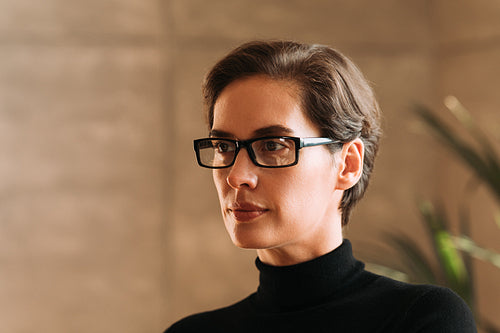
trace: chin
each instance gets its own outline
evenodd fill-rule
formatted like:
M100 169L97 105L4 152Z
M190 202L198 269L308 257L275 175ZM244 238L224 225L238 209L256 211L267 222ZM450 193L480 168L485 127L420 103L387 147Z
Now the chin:
M231 219L225 220L226 229L234 245L243 249L264 249L274 247L276 244L276 239L269 236L274 234L266 221L262 220L245 223L239 223Z
M266 248L266 247L262 242L261 240L241 238L236 238L232 237L232 241L235 246L242 249L254 249L254 250Z
M268 248L273 247L274 244L264 236L258 234L260 233L230 233L231 239L234 245L242 249L253 249L255 250Z

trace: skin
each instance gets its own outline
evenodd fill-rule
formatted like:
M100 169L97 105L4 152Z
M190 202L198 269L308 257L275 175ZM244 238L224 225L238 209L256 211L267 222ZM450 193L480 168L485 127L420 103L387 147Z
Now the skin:
M226 229L234 244L240 248L255 249L261 261L274 266L285 266L307 261L332 251L342 243L341 212L338 208L343 192L358 181L362 171L363 145L360 139L344 144L342 149L333 154L324 145L300 149L299 163L292 167L273 169L257 167L251 161L245 148L240 151L232 167L213 170L213 177L219 197L221 209ZM253 76L232 82L221 93L214 106L214 120L211 136L243 140L270 135L284 135L302 137L320 137L320 132L302 110L297 86L292 82L272 80L264 76Z

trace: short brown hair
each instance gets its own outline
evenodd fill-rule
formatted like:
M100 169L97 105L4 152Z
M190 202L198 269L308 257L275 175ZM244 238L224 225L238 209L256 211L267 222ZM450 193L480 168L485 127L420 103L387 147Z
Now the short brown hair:
M346 143L359 137L364 142L364 162L362 175L358 183L344 192L340 205L342 216L342 225L347 225L353 207L362 197L366 190L372 172L381 134L379 107L372 90L360 70L346 57L337 51L325 46L304 44L291 41L253 41L244 44L235 49L218 62L206 76L203 86L203 94L207 115L208 124L211 130L213 125L214 107L217 99L225 87L236 80L256 75L264 75L272 79L296 82L300 90L303 108L307 115L319 128L322 135Z

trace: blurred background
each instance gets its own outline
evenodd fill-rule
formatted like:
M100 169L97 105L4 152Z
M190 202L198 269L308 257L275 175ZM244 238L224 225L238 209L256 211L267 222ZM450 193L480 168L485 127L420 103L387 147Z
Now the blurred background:
M256 253L235 248L225 233L210 172L196 166L191 140L207 133L202 113L200 93L201 79L213 63L234 47L250 39L283 38L330 45L353 59L373 84L383 110L385 134L369 192L355 212L344 234L353 242L356 255L391 266L401 252L386 241L386 232L409 236L432 261L434 246L416 205L418 196L441 202L451 222L459 220L458 208L470 205L470 234L477 244L496 252L500 251L500 230L493 220L499 209L491 193L458 158L437 140L412 111L415 102L426 104L448 121L454 121L441 102L446 95L456 96L497 148L500 141L500 0L351 0L239 0L99 0L0 0L0 332L159 332L185 315L233 303L257 289ZM486 260L473 259L477 312L499 329L500 325L500 269ZM456 222L448 228L460 233Z

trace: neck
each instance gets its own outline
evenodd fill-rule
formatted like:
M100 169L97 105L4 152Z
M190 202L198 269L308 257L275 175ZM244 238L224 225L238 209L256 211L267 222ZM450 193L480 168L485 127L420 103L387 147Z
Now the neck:
M258 249L257 253L260 261L271 266L288 266L306 262L319 257L332 251L341 245L343 241L342 233L341 231L320 235L316 238L314 243L310 241L306 243L299 243L284 245L279 247L267 249Z
M259 281L259 286L256 296L256 303L270 311L290 311L321 303L327 298L331 298L338 294L350 289L358 289L364 265L353 257L350 241L346 240L341 245L333 251L310 261L295 265L282 267L271 266L262 263L258 257L256 264L260 272Z

